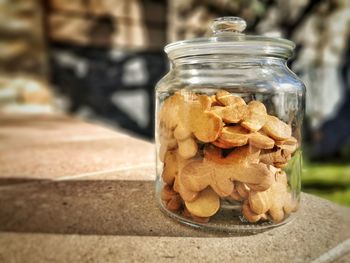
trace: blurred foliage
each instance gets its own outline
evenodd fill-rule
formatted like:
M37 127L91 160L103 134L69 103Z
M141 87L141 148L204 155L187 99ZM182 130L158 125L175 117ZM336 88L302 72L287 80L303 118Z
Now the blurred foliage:
M320 197L324 198L342 205L350 207L350 187L349 187L345 190L337 190L333 192L324 192L318 189L306 189L306 191L305 192L316 195Z
M304 192L311 193L343 205L350 207L350 163L311 163L307 161L304 161L304 166L302 178L302 188Z

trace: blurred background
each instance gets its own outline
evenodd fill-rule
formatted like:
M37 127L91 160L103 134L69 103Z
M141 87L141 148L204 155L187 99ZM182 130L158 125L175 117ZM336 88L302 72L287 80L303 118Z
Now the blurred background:
M350 207L350 1L346 0L167 0L0 0L0 113L49 113L62 112L121 129L133 135L149 140L153 139L154 87L157 82L168 70L169 64L163 50L164 45L173 41L208 35L211 20L220 16L240 16L248 22L247 33L284 37L293 40L297 45L294 57L290 60L289 65L307 85L307 103L304 130L304 160L303 191L313 193Z

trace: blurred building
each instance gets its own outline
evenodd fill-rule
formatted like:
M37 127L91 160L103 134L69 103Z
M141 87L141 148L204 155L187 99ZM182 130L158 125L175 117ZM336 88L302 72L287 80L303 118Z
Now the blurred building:
M290 62L290 66L303 80L307 86L305 136L309 142L314 142L310 155L315 159L323 159L338 158L350 148L350 26L350 2L346 0L329 0L325 1L311 0L294 0L258 1L254 0L242 1L214 0L169 0L169 14L168 37L170 41L192 38L210 34L209 26L212 19L216 17L229 15L242 17L247 21L248 27L245 32L252 34L266 35L290 39L297 44L294 57ZM348 153L345 158L350 158Z
M0 0L0 48L0 70L3 77L16 73L22 73L21 77L27 77L45 87L48 79L57 97L64 99L60 107L71 113L108 122L147 138L153 138L153 92L155 84L168 70L168 62L162 48L166 43L210 34L209 26L213 18L220 16L239 16L244 18L248 23L247 34L263 34L288 38L296 42L297 46L294 58L290 61L290 65L307 84L307 113L306 132L310 141L317 141L313 151L314 157L333 156L339 153L349 140L350 128L349 70L350 42L350 2L346 0L278 0L274 1L266 0L171 0L165 1L145 0ZM20 102L25 96L21 95L15 98ZM48 94L45 101L50 101Z
M41 3L37 1L15 0L17 1L1 0L0 3L0 111L11 112L31 113L40 112L53 112L53 98L47 79L49 68L47 57L48 57L45 42L45 36L43 24L43 19L44 15Z
M155 84L165 72L167 63L162 50L166 40L166 7L164 3L155 1L121 0L110 0L68 1L50 0L45 8L49 54L51 69L51 79L60 94L67 96L70 100L68 111L90 117L102 119L147 138L152 138L154 125L153 118L153 93Z

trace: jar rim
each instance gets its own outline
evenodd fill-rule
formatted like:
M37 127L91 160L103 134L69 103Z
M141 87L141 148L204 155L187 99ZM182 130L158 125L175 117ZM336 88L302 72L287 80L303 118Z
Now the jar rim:
M207 38L197 38L189 40L184 40L171 43L165 46L164 50L171 60L183 57L201 55L218 55L222 54L242 56L270 56L287 59L292 56L295 47L295 43L289 40L281 38L276 38L261 36L237 34L233 35L232 33L223 33Z

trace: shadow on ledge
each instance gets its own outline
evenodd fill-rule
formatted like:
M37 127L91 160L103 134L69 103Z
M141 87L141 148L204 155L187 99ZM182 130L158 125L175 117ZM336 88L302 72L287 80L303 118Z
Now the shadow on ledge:
M202 237L227 236L229 235L221 232L204 232L181 224L163 214L157 206L154 195L154 181L91 180L78 180L56 181L39 180L25 181L19 178L15 179L3 178L0 182L0 231L17 232L95 235L159 236L178 237ZM330 234L333 239L337 232L347 236L350 232L350 210L336 205L328 201L309 195L302 194L301 207L295 220L291 223L268 231L263 235L288 235L292 233L311 234L326 231L325 235ZM229 236L238 236L237 232Z
M48 233L100 235L126 235L149 236L201 237L218 236L228 236L224 233L203 232L181 224L163 214L156 203L154 195L154 181L89 180L77 181L73 180L61 181L34 180L3 178L0 182L0 231Z

